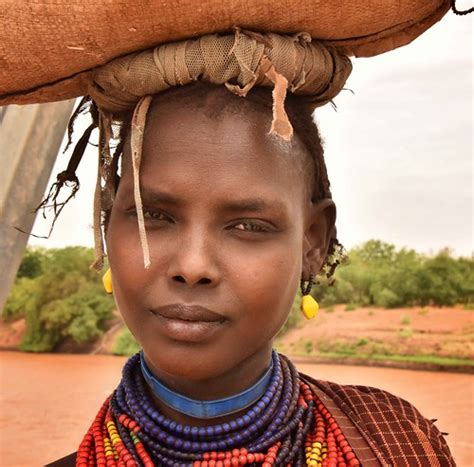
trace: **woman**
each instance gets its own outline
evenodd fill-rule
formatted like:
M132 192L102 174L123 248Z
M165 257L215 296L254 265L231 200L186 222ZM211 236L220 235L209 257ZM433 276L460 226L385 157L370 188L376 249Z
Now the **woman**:
M215 84L197 83L174 87L140 101L132 116L123 117L118 148L109 166L110 197L104 201L104 231L111 272L106 282L127 325L143 349L127 362L119 388L105 402L76 453L52 465L175 465L216 466L239 465L455 465L448 448L438 429L407 402L376 388L340 385L314 380L297 372L289 360L272 351L273 340L288 316L299 285L304 296L303 311L310 318L316 311L308 296L317 273L331 276L338 261L335 222L336 214L323 157L323 151L307 97L288 94L285 103L286 114L275 115L276 97L268 89L253 87L244 99ZM276 120L290 123L292 138L282 138L288 128L275 125Z

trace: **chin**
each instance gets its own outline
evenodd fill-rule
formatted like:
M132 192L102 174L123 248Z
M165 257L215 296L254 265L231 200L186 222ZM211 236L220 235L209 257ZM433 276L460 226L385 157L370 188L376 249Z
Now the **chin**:
M205 346L186 343L176 343L173 345L163 345L143 346L144 353L154 368L172 377L195 381L211 379L229 371L233 366L233 360L228 358L220 351L215 348L202 348Z

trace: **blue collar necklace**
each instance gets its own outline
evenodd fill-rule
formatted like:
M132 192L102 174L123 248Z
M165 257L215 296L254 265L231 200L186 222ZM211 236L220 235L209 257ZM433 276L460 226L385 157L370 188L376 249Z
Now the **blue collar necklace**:
M274 361L278 356L274 350L272 353L272 359L270 365L263 375L254 385L240 393L226 398L216 400L206 401L194 400L173 391L161 383L150 371L145 361L143 354L143 349L140 352L140 361L142 374L156 396L172 409L195 418L208 419L225 416L242 410L252 405L264 395L269 385L273 373Z

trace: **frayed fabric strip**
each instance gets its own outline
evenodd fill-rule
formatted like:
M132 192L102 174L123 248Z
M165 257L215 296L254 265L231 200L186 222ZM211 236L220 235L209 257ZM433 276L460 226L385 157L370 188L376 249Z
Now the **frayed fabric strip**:
M273 82L274 86L272 94L273 100L273 118L270 133L275 134L279 136L286 141L291 141L293 134L293 129L286 112L284 106L288 85L288 81L282 74L278 73L268 57L263 56L260 63L260 67L267 78Z
M152 100L152 96L144 96L138 103L134 111L131 128L131 147L133 171L134 189L134 198L137 214L139 234L143 255L144 266L147 270L151 264L150 257L149 248L145 226L143 208L140 190L140 182L139 178L143 145L143 138L145 127L147 113Z

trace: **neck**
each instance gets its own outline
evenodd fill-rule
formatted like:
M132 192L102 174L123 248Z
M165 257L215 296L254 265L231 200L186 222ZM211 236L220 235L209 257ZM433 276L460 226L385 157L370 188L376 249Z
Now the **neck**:
M160 382L173 391L188 398L201 401L207 401L228 398L241 393L258 382L267 369L271 360L272 350L271 344L225 372L214 377L203 380L192 380L168 374L153 367L144 354L144 358L149 370ZM225 416L208 419L197 418L183 413L174 409L163 402L147 384L148 391L157 408L167 417L179 423L195 426L208 426L223 423L239 417L248 411L248 407Z

